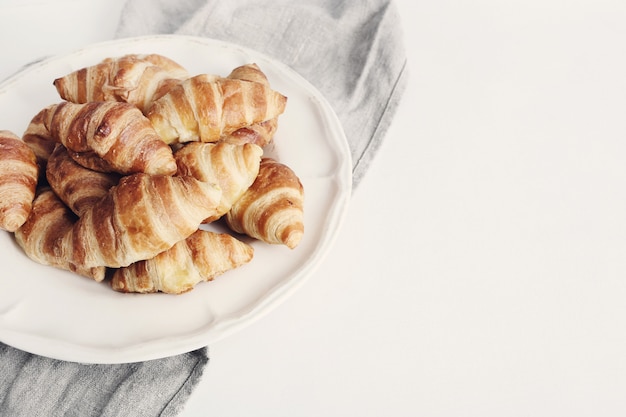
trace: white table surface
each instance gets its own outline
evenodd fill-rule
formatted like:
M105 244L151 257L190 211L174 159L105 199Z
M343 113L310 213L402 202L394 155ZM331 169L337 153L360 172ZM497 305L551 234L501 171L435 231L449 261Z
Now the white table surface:
M220 416L508 416L622 416L626 411L626 143L626 2L615 0L525 0L431 1L397 0L404 22L411 76L410 85L385 142L365 179L355 192L349 213L334 247L313 278L292 297L258 322L210 347L210 364L181 417ZM40 56L67 52L90 43L112 38L123 0L62 1L0 0L0 79Z

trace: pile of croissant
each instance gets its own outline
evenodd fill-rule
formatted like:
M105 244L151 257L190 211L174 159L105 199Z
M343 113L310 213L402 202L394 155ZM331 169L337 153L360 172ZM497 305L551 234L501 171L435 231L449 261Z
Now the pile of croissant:
M159 54L131 54L107 59L55 79L53 83L61 99L35 113L21 137L8 130L0 130L0 228L13 233L17 243L32 260L100 281L108 281L115 291L141 293L160 292L178 294L251 261L254 250L250 243L255 240L295 248L304 234L303 206L304 192L300 179L290 167L263 154L267 146L273 143L279 117L285 110L287 98L271 88L267 77L255 63L236 67L226 76L206 74L192 75L178 63ZM219 224L220 228L201 227L212 223Z

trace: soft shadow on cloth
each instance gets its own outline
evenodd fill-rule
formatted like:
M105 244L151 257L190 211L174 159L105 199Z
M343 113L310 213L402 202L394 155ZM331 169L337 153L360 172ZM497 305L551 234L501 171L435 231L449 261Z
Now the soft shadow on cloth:
M116 38L170 33L208 37L241 45L261 52L291 67L315 86L327 99L340 119L350 146L353 163L353 186L358 185L384 139L407 82L407 69L399 18L392 2L388 0L343 1L317 0L301 2L283 0L234 2L206 0L129 0L123 9ZM84 417L175 416L181 411L200 378L209 360L206 348L172 357L138 363L113 365L83 364L55 360L24 352L0 343L0 416L69 416Z

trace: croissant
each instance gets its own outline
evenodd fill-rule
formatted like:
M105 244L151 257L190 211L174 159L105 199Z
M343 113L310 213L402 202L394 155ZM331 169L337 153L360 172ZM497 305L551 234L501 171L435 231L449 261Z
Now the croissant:
M263 147L271 143L278 126L278 117L276 117L265 121L241 128L229 134L223 135L219 140L237 144L244 143L253 143ZM248 81L261 83L269 87L269 82L266 76L257 64L247 64L237 67L231 71L227 78L244 80Z
M185 68L169 58L156 54L143 55L135 54L130 54L119 57L106 59L95 65L82 68L59 78L55 79L53 83L61 97L65 100L76 103L85 103L93 101L119 101L133 104L143 111L156 99L164 94L175 85L189 76Z
M62 243L62 238L73 226L77 217L72 213L49 187L40 187L33 202L32 212L28 219L15 233L16 241L30 259L44 265L49 265L61 269L71 271L99 282L104 279L106 270L104 267L87 268L71 262L71 255L64 250Z
M68 156L75 162L85 168L94 171L112 174L119 174L119 169L115 165L110 163L101 157L94 151L78 152L65 148Z
M127 292L150 293L159 291L172 294L179 294L192 290L197 283L211 280L215 277L249 262L253 256L253 247L225 233L217 233L204 230L198 230L189 237L151 259L134 263L127 267L116 270L112 277L111 284L113 289L120 292Z
M250 63L235 67L227 77L228 78L233 79L237 79L260 83L269 86L269 80L265 74L256 63Z
M262 158L258 175L251 187L234 204L225 217L227 225L236 232L244 234L271 244L283 244L292 249L298 245L304 235L304 189L299 179L290 167L271 158Z
M156 133L147 118L132 104L117 102L92 102L81 104L62 102L47 107L44 111L44 123L52 138L61 143L69 150L81 154L94 154L103 159L112 169L121 174L129 174L141 172L156 175L172 175L177 171L171 148L164 143Z
M30 121L22 137L23 142L27 144L32 149L36 156L39 167L45 181L46 165L50 156L54 150L57 144L57 139L51 134L46 125L50 117L50 112L54 106L48 106L37 113ZM67 149L68 154L80 164L85 167L94 170L104 172L116 172L114 167L92 151L90 152L75 152Z
M205 74L201 74L185 80L152 104L146 114L161 137L168 144L193 141L216 142L223 135L231 133L243 127L275 118L284 112L287 98L262 83L226 78Z
M22 141L28 145L34 153L41 173L45 176L45 167L48 159L55 147L56 143L45 124L45 119L47 119L48 111L48 107L38 112L31 120L22 136Z
M70 157L65 147L61 143L57 145L47 162L46 175L49 184L52 189L63 202L79 217L88 209L104 197L112 187L118 183L120 176L114 173L106 173L95 171L88 169L77 163Z
M19 137L10 131L2 130L0 134L0 228L12 232L19 228L27 219L31 210L38 179L38 167L35 154Z
M111 188L104 198L84 212L64 239L64 250L73 254L74 263L91 267L97 266L122 267L141 260L149 259L187 237L197 230L203 219L213 216L221 198L221 190L216 185L187 176L154 176L141 173L123 177L117 185Z
M213 143L191 142L182 147L174 153L178 168L178 175L190 175L201 181L216 183L222 189L222 196L215 215L205 220L205 224L216 220L229 210L234 202L239 199L244 192L254 181L258 173L263 150L258 146L250 143L239 145L227 143Z
M220 137L219 141L236 144L248 143L252 143L262 147L269 145L273 140L274 135L277 130L277 117L263 122L252 124L252 125L240 128L233 132Z

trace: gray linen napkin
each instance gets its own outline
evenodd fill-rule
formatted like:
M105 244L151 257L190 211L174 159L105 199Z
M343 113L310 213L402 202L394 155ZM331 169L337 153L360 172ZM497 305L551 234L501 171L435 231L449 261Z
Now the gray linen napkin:
M328 100L341 121L352 152L354 187L359 184L384 137L406 85L407 74L402 35L397 14L391 0L310 0L306 2L291 0L252 0L232 2L211 0L129 0L123 9L117 37L173 33L208 37L239 44L264 53L290 66L315 86ZM57 416L95 417L172 416L179 414L202 374L208 362L207 348L171 357L139 363L114 365L84 364L60 361L24 352L0 343L0 416L20 417Z
M403 38L399 17L392 0L310 0L306 1L284 0L233 1L213 0L130 0L123 11L117 37L170 33L208 37L238 44L261 52L289 66L315 86L328 100L340 119L351 149L353 164L353 187L358 186L384 137L406 85L407 75Z
M28 353L0 343L0 417L89 417L176 416L181 410L200 377L208 361L207 348L167 358L128 364L83 364L52 359Z

